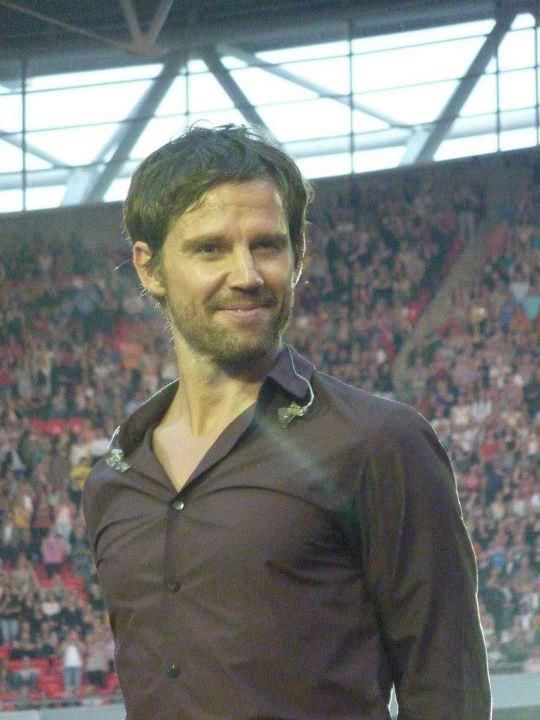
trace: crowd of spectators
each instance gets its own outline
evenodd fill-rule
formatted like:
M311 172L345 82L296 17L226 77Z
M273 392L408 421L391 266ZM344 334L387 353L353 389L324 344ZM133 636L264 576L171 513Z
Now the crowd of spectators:
M151 394L177 376L171 344L157 310L139 291L128 261L128 245L112 243L95 248L61 232L57 237L8 237L0 241L0 699L31 701L78 698L114 693L113 644L88 547L80 504L82 488L92 463L104 453L115 426ZM490 261L474 285L455 294L455 313L418 346L411 360L410 401L430 419L449 450L457 474L462 503L479 562L481 609L492 669L540 670L540 532L540 492L537 479L538 381L534 334L538 326L538 263L540 218L534 216L534 203L523 202L490 237ZM312 229L305 278L298 291L296 315L287 338L321 369L373 392L401 398L393 383L392 362L420 313L436 292L466 241L472 240L485 209L484 188L465 181L466 169L457 169L453 181L438 184L436 170L322 184L311 215Z
M540 299L540 198L537 194L537 205L525 205L498 224L487 236L488 254L484 267L470 287L460 288L453 300L454 311L416 347L410 358L410 400L430 421L450 453L457 474L464 516L475 547L479 570L480 610L492 670L519 668L540 673L540 483L539 460L540 414L540 365L538 361L538 339Z

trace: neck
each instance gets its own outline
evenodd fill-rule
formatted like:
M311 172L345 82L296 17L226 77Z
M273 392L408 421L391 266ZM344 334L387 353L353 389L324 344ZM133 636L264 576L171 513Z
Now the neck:
M197 436L209 435L222 428L256 402L261 385L275 361L279 350L250 365L248 368L226 367L218 365L206 356L197 355L177 345L177 361L180 381L178 391L164 419L164 424L181 422L187 425L192 435Z

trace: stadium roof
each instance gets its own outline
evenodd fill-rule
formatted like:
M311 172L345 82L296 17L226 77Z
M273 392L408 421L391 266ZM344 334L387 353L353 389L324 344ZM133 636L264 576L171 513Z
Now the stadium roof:
M143 156L192 122L245 122L264 126L295 157L308 177L338 175L538 144L539 106L539 0L476 0L456 2L309 0L97 0L72 2L64 0L0 0L0 211L122 198L132 171Z

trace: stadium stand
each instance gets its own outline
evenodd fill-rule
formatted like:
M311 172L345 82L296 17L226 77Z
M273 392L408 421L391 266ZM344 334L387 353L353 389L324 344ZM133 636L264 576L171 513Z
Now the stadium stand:
M102 454L117 423L159 387L175 377L174 360L164 327L151 303L139 293L126 257L126 246L115 243L97 250L74 235L44 236L37 234L2 237L0 252L0 697L1 709L81 703L89 696L108 702L118 698L111 636L88 547L80 507L81 491L91 464ZM499 221L485 232L489 259L473 283L455 292L453 313L428 331L409 357L407 399L431 421L452 457L464 513L479 562L481 613L492 671L540 672L540 488L538 476L539 373L537 357L539 314L540 189L538 182L497 210ZM442 184L437 168L321 183L312 216L311 251L288 340L323 369L344 380L397 400L403 396L394 383L392 364L419 316L440 288L462 248L484 228L489 211L484 184L469 178L470 165L457 162Z

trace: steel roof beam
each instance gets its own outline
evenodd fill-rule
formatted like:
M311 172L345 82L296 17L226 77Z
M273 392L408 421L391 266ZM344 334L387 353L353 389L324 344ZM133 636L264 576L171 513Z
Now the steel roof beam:
M21 150L26 150L26 152L54 166L64 166L65 162L41 149L33 144L27 141L23 144L22 134L4 133L0 129L0 140L5 142Z
M260 115L228 71L223 64L220 58L213 48L207 50L202 54L202 58L222 88L229 97L248 123L253 126L263 127L270 133L269 129Z
M310 81L295 73L285 69L278 65L262 60L255 55L235 47L219 44L218 49L221 55L230 55L244 62L249 66L261 69L281 78L298 85L315 93L320 97L328 97L340 103L371 116L394 127L411 127L400 122L395 118L372 109L368 105L359 102L349 95L338 95L326 86Z
M107 144L106 148L102 149L95 161L100 162L109 151L112 144L116 145L116 149L103 170L96 176L95 166L87 175L88 182L85 189L80 184L80 179L76 179L75 183L77 194L81 197L77 202L88 203L93 203L102 201L104 195L118 174L119 167L127 160L131 151L141 135L158 106L177 76L177 74L185 60L184 55L180 58L176 55L164 63L161 73L153 82L147 92L140 100L114 136L113 140ZM64 203L73 202L68 191Z
M351 152L351 139L348 134L334 137L318 139L300 140L283 143L283 149L297 159ZM364 133L355 136L353 150L358 151L373 150L384 148L404 146L410 134L406 129L390 128L385 130ZM487 117L460 118L451 131L448 139L460 139L496 131L493 122ZM27 177L27 187L43 187L68 183L73 172L71 168L55 168L28 172ZM508 131L534 127L536 120L535 108L526 108L512 112L507 127ZM21 188L21 172L16 172L0 173L0 190ZM126 178L130 176L139 164L137 160L129 158L122 163L118 177Z
M496 23L482 45L466 73L451 96L437 119L428 126L420 127L412 137L401 165L407 165L430 162L442 142L446 137L478 81L485 71L489 62L495 54L502 40L508 31L518 11L515 3L511 2L503 6L497 14Z
M330 14L317 9L309 10L303 3L303 9L294 11L294 2L285 18L276 14L248 20L236 19L232 24L212 22L212 17L199 18L198 22L186 32L185 25L167 23L163 40L170 51L176 46L182 50L196 55L201 48L213 46L218 42L241 45L243 49L253 52L298 45L346 39L351 31L356 38L427 27L464 22L493 17L495 0L462 0L458 3L449 1L426 4L396 2L394 7L377 8L360 3L344 3ZM87 37L111 47L90 48L86 42L78 49L73 41L51 51L49 46L36 46L35 41L26 48L22 46L16 55L11 48L0 50L0 79L17 80L20 76L20 56L25 53L28 58L40 55L40 64L35 70L35 75L57 73L123 66L134 62L130 43L120 43L105 37L88 33ZM159 26L171 0L162 0L150 27ZM523 0L520 4L521 11L534 11L535 0ZM23 11L15 2L0 0L0 6ZM75 42L78 33L85 30L65 24ZM36 17L50 23L59 22L38 12Z

